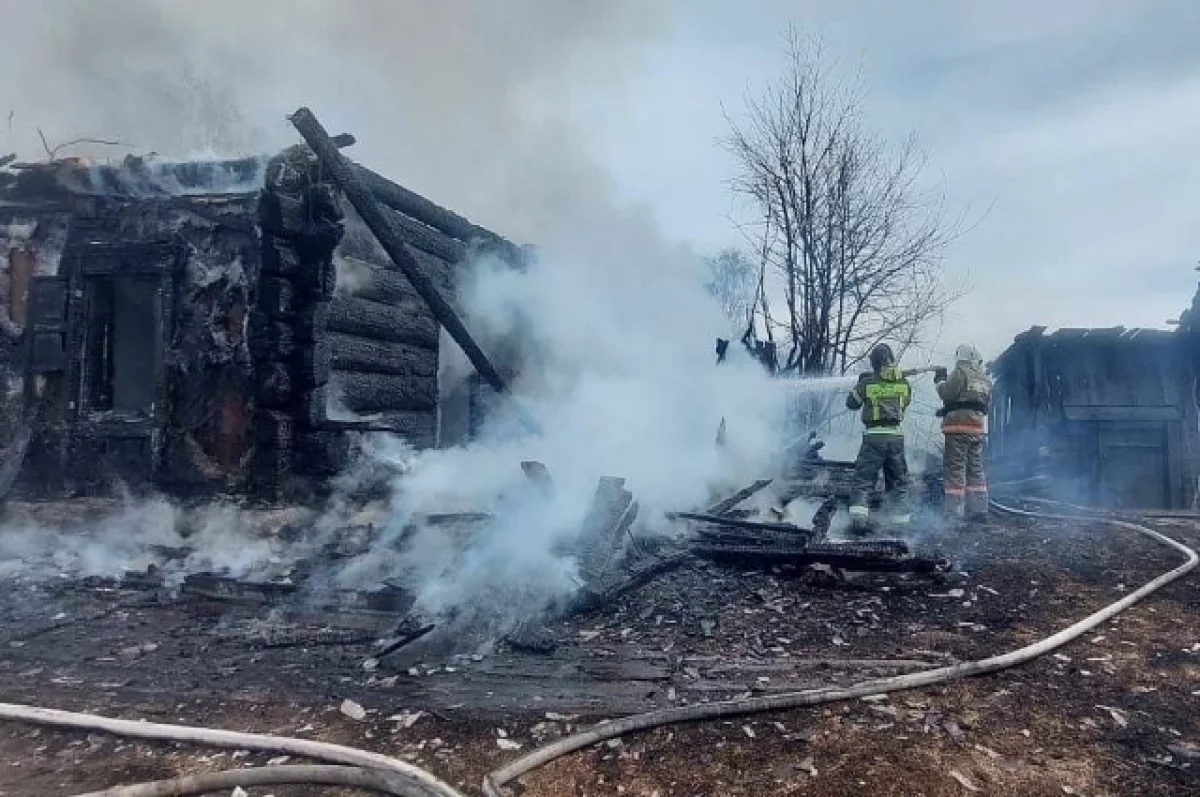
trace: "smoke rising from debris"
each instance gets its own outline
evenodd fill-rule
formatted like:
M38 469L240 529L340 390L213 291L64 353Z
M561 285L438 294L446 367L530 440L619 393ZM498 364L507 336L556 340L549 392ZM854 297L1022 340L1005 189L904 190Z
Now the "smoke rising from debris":
M69 0L40 4L1 0L0 11L24 35L1 55L12 113L7 145L29 159L42 156L38 127L55 143L82 137L119 141L128 148L82 145L62 154L196 156L269 152L299 141L284 117L301 105L311 106L329 129L357 136L354 156L372 168L518 241L535 242L541 254L523 274L484 260L475 263L461 301L486 350L514 335L535 354L514 391L544 432L532 438L519 434L503 411L476 445L413 457L402 447L380 442L370 455L402 472L381 543L371 555L331 575L337 587L375 588L383 578L399 578L416 589L419 607L435 616L453 613L499 631L568 595L576 583L570 559L561 554L578 530L600 476L622 476L642 507L635 533L660 532L663 511L704 504L714 490L733 489L774 469L786 396L735 346L726 365L715 367L712 345L726 323L704 288L704 268L692 251L664 240L647 210L620 206L608 180L559 111L591 81L620 81L632 75L642 45L656 35L668 5L599 0L426 3L367 0L345 3L310 0L180 3L163 0ZM157 532L92 535L111 544L112 561L79 551L75 570L111 574L138 559L137 546L178 544L177 519L161 506L148 516ZM416 513L488 510L500 518L463 551L449 544L444 531L429 527L410 540L402 563L390 547ZM253 561L209 561L235 575L268 573L279 552L228 543ZM531 458L546 463L557 487L549 497L531 490L518 464ZM233 537L251 536L231 514L222 523ZM456 348L445 370L462 375L467 368ZM219 538L200 536L204 551L223 551ZM728 422L724 447L715 445L720 420ZM9 537L6 545L34 544L29 535Z
M302 547L271 539L267 532L288 517L286 512L274 519L259 518L260 528L250 529L248 517L234 507L217 503L188 513L165 499L142 501L99 501L74 504L60 514L55 506L11 507L0 535L0 578L22 577L46 581L64 576L114 579L152 567L162 570L167 586L177 585L188 573L219 572L234 578L267 579L285 574L303 552Z

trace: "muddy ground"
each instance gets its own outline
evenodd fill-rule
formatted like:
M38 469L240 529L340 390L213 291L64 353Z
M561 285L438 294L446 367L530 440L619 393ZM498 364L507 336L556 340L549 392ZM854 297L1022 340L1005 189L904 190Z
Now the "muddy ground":
M995 654L1046 636L1178 564L1179 556L1135 534L1084 525L995 520L952 551L965 573L938 582L917 576L878 575L839 580L824 572L746 571L700 563L672 572L605 608L554 628L564 643L550 657L499 650L456 657L414 651L365 669L380 618L342 619L184 596L178 600L150 591L7 582L0 603L0 700L125 717L299 736L365 747L416 762L475 795L484 772L599 718L663 706L840 683ZM533 773L523 782L526 797L762 795L1183 795L1200 793L1197 702L1200 697L1200 580L1189 576L1057 653L1016 669L942 687L816 708L656 730L565 757ZM0 723L0 795L66 795L191 772L266 763L270 756L135 743ZM1199 546L1200 528L1189 520L1161 520L1156 527ZM252 794L308 795L319 791L281 787ZM367 710L357 721L340 709L347 699Z

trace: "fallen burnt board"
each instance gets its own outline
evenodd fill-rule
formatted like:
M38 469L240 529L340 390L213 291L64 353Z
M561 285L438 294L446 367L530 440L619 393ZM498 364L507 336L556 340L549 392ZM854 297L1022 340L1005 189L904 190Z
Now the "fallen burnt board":
M952 565L946 559L914 556L903 540L872 540L852 542L824 541L836 505L834 499L827 499L818 510L811 529L783 523L770 523L738 517L704 513L675 513L671 518L691 522L694 527L695 539L689 543L689 550L698 555L719 561L756 564L824 565L845 570L887 572L940 573L948 571ZM725 511L731 510L735 502L717 505ZM755 483L748 491L762 483Z
M775 541L752 543L716 540L705 540L692 547L697 553L719 561L798 565L821 564L840 569L864 572L906 572L930 574L947 572L952 566L948 559L913 556L904 542L897 540L880 540L865 542L824 542L798 546Z

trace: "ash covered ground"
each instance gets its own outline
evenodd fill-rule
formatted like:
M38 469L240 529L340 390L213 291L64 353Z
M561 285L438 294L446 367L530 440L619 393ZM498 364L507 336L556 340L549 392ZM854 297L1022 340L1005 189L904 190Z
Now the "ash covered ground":
M376 662L377 638L394 626L405 605L322 603L263 588L227 589L203 580L163 587L102 579L38 578L9 573L0 605L0 700L120 716L281 734L347 743L406 758L476 794L482 774L537 746L601 719L655 708L841 683L991 655L1044 637L1176 565L1174 554L1140 537L1089 524L993 520L986 528L966 533L954 547L962 572L938 578L901 573L836 576L823 567L746 569L694 559L593 609L547 625L559 645L549 654L518 651L505 644L464 649L416 643ZM534 772L524 783L526 795L963 795L1161 795L1194 793L1200 786L1193 764L1200 736L1195 707L1200 691L1200 619L1196 581L1185 578L1056 654L996 675L872 700L656 730L571 755ZM266 756L134 744L117 739L0 725L0 791L8 795L73 794L112 785L268 761ZM1200 541L1192 520L1157 520L1155 525L1191 545ZM274 788L275 795L318 792Z

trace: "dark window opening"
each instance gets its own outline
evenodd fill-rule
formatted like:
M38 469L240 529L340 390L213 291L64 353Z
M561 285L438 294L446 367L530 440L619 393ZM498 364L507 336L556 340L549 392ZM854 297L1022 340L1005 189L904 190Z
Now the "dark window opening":
M158 348L160 303L158 278L119 276L88 281L86 302L87 328L84 374L84 397L86 407L91 411L149 415L153 413L158 381Z

